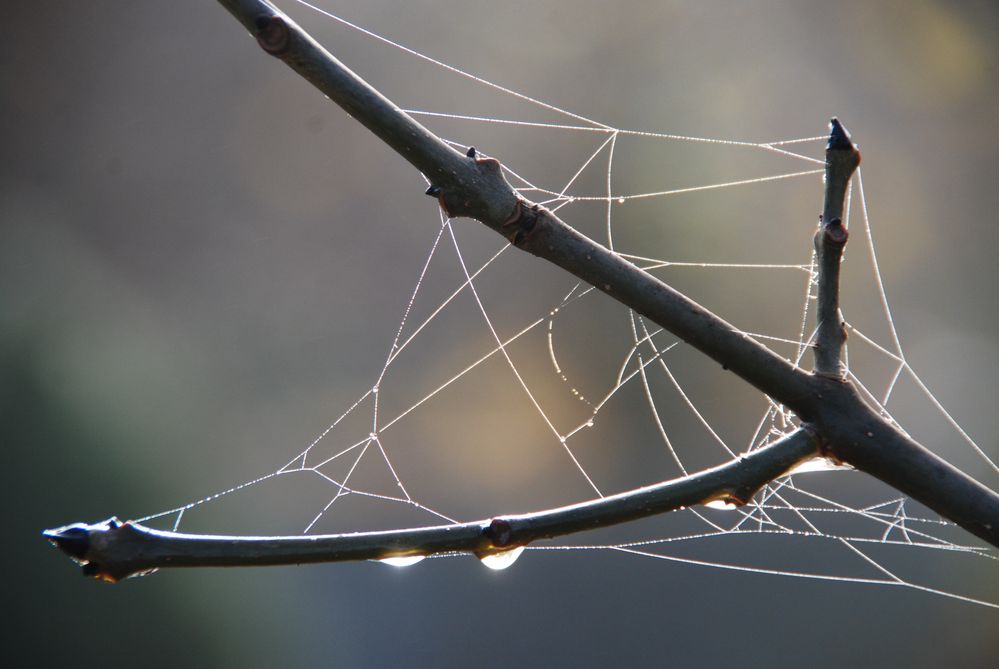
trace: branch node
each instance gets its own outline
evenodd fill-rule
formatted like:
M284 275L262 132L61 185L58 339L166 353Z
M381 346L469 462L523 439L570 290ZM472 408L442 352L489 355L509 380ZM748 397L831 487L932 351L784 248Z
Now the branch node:
M825 242L833 245L833 247L843 247L847 243L849 234L841 219L837 218L823 224L823 231Z
M427 194L438 198L441 207L449 218L466 217L484 221L498 218L490 209L493 203L489 201L491 197L490 193L505 192L512 195L511 199L515 199L515 195L503 175L501 163L494 158L482 157L472 146L466 153L475 169L471 174L445 176L442 185L436 184L427 190Z
M260 47L270 55L277 56L283 53L287 48L290 42L290 33L287 23L279 16L275 15L261 14L255 21L257 32L256 38Z
M452 218L453 217L447 205L445 200L443 188L437 185L430 185L425 192L426 195L437 199L440 207L448 218Z
M489 525L484 528L483 535L490 540L491 544L497 548L505 548L511 545L513 537L513 528L510 522L502 518L495 518L490 521Z
M538 204L529 205L525 200L517 199L514 209L509 218L500 225L501 231L512 244L519 247L526 243L530 235L536 228L542 209Z

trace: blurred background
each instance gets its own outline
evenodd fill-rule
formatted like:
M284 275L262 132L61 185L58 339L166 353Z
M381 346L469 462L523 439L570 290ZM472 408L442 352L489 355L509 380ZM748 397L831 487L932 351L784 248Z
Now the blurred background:
M98 2L9 7L0 78L5 160L0 163L0 405L5 462L2 491L12 529L3 558L9 574L6 652L13 667L73 661L84 666L335 666L544 664L590 666L656 661L679 667L739 663L989 667L999 650L999 616L992 610L906 589L741 574L606 552L528 553L511 569L492 573L470 558L430 560L405 571L369 563L293 568L169 571L110 587L87 579L38 535L43 528L117 515L129 519L176 507L273 470L292 459L375 382L441 222L419 174L280 63L266 56L224 10L210 3ZM329 11L468 72L616 127L725 139L765 141L822 135L832 114L843 119L864 152L864 184L893 315L909 362L993 460L999 455L995 381L999 376L996 293L999 9L992 2L450 2L326 2ZM593 495L497 358L422 408L384 442L414 499L463 520L587 499ZM628 252L681 261L806 263L822 190L815 178L621 205L615 213L615 243ZM295 5L281 4L339 58L404 108L562 123L566 119L436 68ZM599 399L630 344L626 312L592 294L566 308L554 326L565 383L553 372L540 329L513 348L520 368L560 426L585 420L590 408L566 389ZM810 168L757 151L621 139L615 157L614 190L623 194L694 186ZM605 494L676 475L639 393L628 389L572 445ZM383 416L395 415L492 346L474 301L464 295L385 378ZM677 272L660 275L745 330L797 335L804 276ZM598 145L593 136L428 118L426 124L452 141L473 144L533 181L560 188ZM288 476L244 491L196 513L181 527L219 532L300 532L330 496L326 486ZM504 338L557 304L575 283L534 259L507 252L479 281L483 301ZM764 407L759 397L686 350L670 363L713 424L737 449L745 446ZM917 437L991 486L997 480L910 384L902 383L894 413ZM854 234L845 271L845 316L880 341L887 339L862 235ZM360 505L320 519L316 531L434 523L411 508ZM423 318L461 279L447 237L411 318ZM723 461L676 409L670 435L698 467ZM473 222L455 226L470 268L502 248L502 240ZM964 591L997 602L996 571L978 563L951 575ZM606 242L601 207L578 204L563 211L568 222ZM331 449L369 431L370 410L363 407L319 446ZM689 556L731 563L776 545L761 541ZM811 548L792 568L828 572L842 559ZM908 575L936 569L913 550L898 562ZM580 180L579 192L602 194L606 172L597 169ZM872 358L861 365L877 380L891 369ZM645 527L657 537L673 532L662 518ZM393 487L373 468L365 484ZM821 141L796 147L820 157Z

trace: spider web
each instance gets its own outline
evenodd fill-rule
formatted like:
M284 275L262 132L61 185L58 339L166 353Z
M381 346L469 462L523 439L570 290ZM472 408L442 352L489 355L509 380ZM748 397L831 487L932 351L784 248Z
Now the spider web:
M798 427L789 411L726 373L662 329L586 286L517 252L475 223L449 220L437 209L417 276L399 290L407 295L394 333L372 333L386 340L385 358L357 399L307 445L259 477L186 504L138 519L186 530L234 528L229 509L252 507L250 531L321 533L447 523L562 505L692 473L771 443ZM823 168L824 136L756 142L704 138L612 127L477 77L299 0L299 4L321 17L451 78L495 96L495 106L465 110L450 97L408 111L460 150L486 140L501 156L507 178L523 196L544 205L618 254L689 294L796 364L809 366L817 286L810 225L782 225L770 202L799 201L814 212ZM999 609L994 593L983 593L960 574L995 572L997 555L951 524L864 475L816 459L768 485L743 507L714 503L575 537L571 543L531 545L528 551L604 551L724 570L910 588ZM847 221L853 236L847 251L843 307L850 335L845 354L848 374L870 403L902 429L928 415L949 425L975 459L997 474L999 467L938 401L907 360L880 275L862 171L858 170L848 196ZM554 160L531 160L540 142ZM490 566L509 566L520 551Z

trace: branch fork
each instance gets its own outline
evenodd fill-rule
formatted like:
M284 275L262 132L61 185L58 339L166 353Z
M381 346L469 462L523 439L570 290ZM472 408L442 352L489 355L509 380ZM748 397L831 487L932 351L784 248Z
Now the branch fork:
M821 455L866 472L934 510L994 546L999 546L999 496L911 439L867 405L845 375L841 360L845 331L839 305L839 274L848 234L844 222L844 200L861 155L840 122L833 118L826 156L824 204L816 237L818 300L814 374L803 371L687 297L565 224L552 212L521 197L505 179L499 161L479 156L471 147L464 156L434 135L333 57L288 18L263 0L219 0L256 38L260 46L299 73L423 173L432 185L427 190L449 217L475 217L523 250L552 262L668 330L795 413L803 426L775 443L703 472L607 497L555 509L446 526L348 534L277 537L206 536L159 531L131 522L78 523L45 531L44 536L85 568L84 574L112 581L163 567L271 565L416 556L452 552L487 555L541 540L619 523L711 501L747 504L759 489L804 461Z

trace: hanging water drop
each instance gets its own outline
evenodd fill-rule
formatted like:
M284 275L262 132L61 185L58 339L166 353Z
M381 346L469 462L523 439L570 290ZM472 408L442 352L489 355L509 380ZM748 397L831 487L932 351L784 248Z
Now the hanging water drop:
M705 503L704 506L714 509L719 510L729 511L738 509L741 505L733 497L726 497L711 500Z
M585 422L586 427L591 428L594 426L594 420L592 419L590 419Z
M525 549L525 546L520 546L507 550L478 556L481 563L490 569L495 570L502 570L507 568L513 564L518 559Z
M384 558L376 561L380 563L395 567L407 567L418 563L424 560L427 557L423 555L413 555L411 556L404 556Z
M814 472L827 471L852 470L854 468L849 465L837 462L825 457L819 456L801 462L786 472L786 475L801 474Z
M619 204L623 204L625 202L625 198L623 197L618 197L617 199L617 203Z

